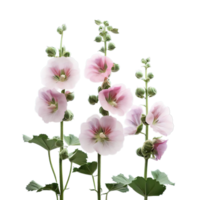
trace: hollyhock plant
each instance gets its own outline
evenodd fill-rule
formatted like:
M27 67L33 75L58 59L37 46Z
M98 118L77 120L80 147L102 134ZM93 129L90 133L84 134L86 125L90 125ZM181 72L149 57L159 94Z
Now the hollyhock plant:
M58 122L62 121L63 118L67 107L67 103L65 95L56 91L55 89L50 89L45 87L45 88L40 89L38 93L38 97L36 100L36 104L35 109L39 116L42 117L42 118L45 123L52 122Z
M89 79L93 82L103 82L104 80L104 78L106 78L110 75L111 71L111 69L113 66L113 62L106 56L100 54L96 54L91 57L91 58L87 60L85 70L85 77Z
M124 115L130 108L132 105L133 97L131 93L130 89L128 89L123 85L115 85L117 86L113 86L107 89L105 89L100 92L99 93L99 100L103 109L104 109L111 112L113 114L117 114L120 116Z
M131 110L126 114L126 118L125 123L128 127L124 129L124 134L127 135L135 135L139 126L140 126L142 122L141 123L141 118L143 111L142 107L138 106L133 106Z
M157 139L152 143L154 143L153 148L154 148L154 152L153 154L157 157L154 159L159 160L160 160L162 156L167 148L167 142L168 140Z
M146 118L146 122L152 127L155 132L159 132L161 134L165 136L167 136L172 132L174 127L173 122L172 116L170 115L170 111L168 107L164 106L162 102L158 102L154 104L152 108L149 112Z
M42 74L42 81L43 83L46 87L64 89L70 89L74 88L76 84L80 78L80 72L77 61L74 59L70 57L56 57L58 58L53 58L49 60L45 68L43 69Z
M101 155L105 155L114 154L120 150L122 148L124 139L123 130L121 123L111 116L104 116L100 118L98 115L93 115L93 116L89 118L86 122L81 125L81 132L79 138L82 148L86 151L90 153L95 151L99 153Z

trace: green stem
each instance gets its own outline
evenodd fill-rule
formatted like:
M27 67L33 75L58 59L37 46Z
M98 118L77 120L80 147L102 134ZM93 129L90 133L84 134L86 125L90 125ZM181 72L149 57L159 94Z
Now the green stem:
M50 151L48 151L49 162L54 176L54 177L57 184L57 178L52 164L51 158Z
M67 189L67 186L69 182L71 176L73 163L71 162L70 166L70 170L67 181L65 186L64 191Z
M106 35L104 35L103 39L104 37L104 49L105 57L107 54L107 45L106 41L107 43L106 39ZM105 32L105 28L104 26L104 30Z
M94 176L92 174L93 183L95 191L96 190L96 186Z
M148 83L146 80L145 85L146 100L146 117L148 113ZM148 162L148 159L145 159L145 163L144 174L144 178L147 179ZM146 131L145 140L148 140L148 128L149 128L147 124L146 127ZM145 79L147 79L147 68L145 68ZM145 195L144 200L147 200L148 198L149 197Z
M59 57L63 56L62 55L62 44L63 36L63 32L61 35L60 48L60 52Z
M98 200L101 200L101 156L102 155L98 154L98 181L97 190Z
M63 159L59 158L59 168L60 182L60 200L63 200L64 198L63 183L63 175L62 164L62 160ZM60 138L63 142L63 121L61 121L60 126ZM63 145L60 149L60 153L63 149Z
M108 200L108 192L106 195L106 200Z

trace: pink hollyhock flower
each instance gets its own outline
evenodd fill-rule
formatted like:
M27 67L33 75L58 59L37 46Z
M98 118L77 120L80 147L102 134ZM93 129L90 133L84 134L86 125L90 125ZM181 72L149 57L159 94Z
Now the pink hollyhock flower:
M70 57L60 57L58 58L54 58L50 59L45 68L43 69L42 74L42 81L44 85L50 88L70 89L74 88L76 84L80 78L80 72L77 61L74 59Z
M100 54L95 54L97 55L93 55L90 59L87 60L86 64L85 73L85 77L89 79L94 82L103 82L105 78L109 76L111 72L111 68L113 67L113 62L107 57Z
M154 155L156 156L156 160L160 160L162 156L167 148L167 140L156 139L154 142L154 148L153 146L154 150Z
M172 115L171 117L169 108L164 106L162 102L158 102L154 104L154 105L146 117L146 122L152 127L155 132L159 132L161 134L166 136L170 134L173 130L174 127L173 122Z
M99 100L103 109L104 109L111 112L113 114L117 114L121 116L125 114L129 109L131 107L133 99L130 89L125 88L125 86L124 85L120 85L118 86L113 86L107 89L105 89L100 92L99 93Z
M52 122L58 122L62 121L63 118L66 110L67 104L66 98L64 94L57 92L55 89L43 88L39 90L38 94L39 94L37 99L36 100L36 104L35 109L39 116L42 117L42 118L45 123Z
M142 107L138 106L133 106L131 110L126 114L126 118L125 123L128 127L124 129L124 134L127 135L132 135L136 134L138 126L142 123L141 121L141 117L143 112Z
M120 150L122 148L124 139L123 130L121 123L111 116L104 116L100 118L98 115L94 115L88 119L87 122L82 124L81 127L81 132L79 138L81 145L82 148L86 151L90 153L95 151L102 155L105 155L114 154Z

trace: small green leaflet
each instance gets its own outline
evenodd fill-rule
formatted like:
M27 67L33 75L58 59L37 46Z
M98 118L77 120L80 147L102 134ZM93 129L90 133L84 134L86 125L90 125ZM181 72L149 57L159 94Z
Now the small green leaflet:
M117 175L119 176L113 176L112 179L114 181L117 183L122 183L120 184L127 185L129 184L135 179L131 176L128 177L130 178L127 178L122 174Z
M103 23L99 20L95 20L95 22L98 26L99 25Z
M87 163L78 168L74 168L73 171L73 172L77 172L88 175L93 175L94 171L95 172L97 168L97 162L90 162L92 163Z
M87 163L87 156L88 158L87 154L80 150L76 149L74 152L69 154L69 158L70 162L72 162L79 165L82 165Z
M118 29L116 28L113 28L110 30L112 33L119 34Z
M43 187L42 186L38 184L34 181L32 181L27 185L26 189L29 191L34 191L39 189Z
M99 51L103 53L105 53L105 50L103 46Z
M80 143L79 139L75 136L71 134L68 136L64 136L64 138L65 142L69 145L67 146L76 146L80 145Z
M112 183L110 184L106 184L106 186L109 191L109 192L114 191L119 191L124 193L128 191L129 191L126 185L124 185L120 183Z

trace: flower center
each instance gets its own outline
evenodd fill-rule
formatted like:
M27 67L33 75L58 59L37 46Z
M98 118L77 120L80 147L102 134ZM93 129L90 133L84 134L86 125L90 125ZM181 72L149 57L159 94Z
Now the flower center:
M101 132L99 134L98 132L95 136L95 140L96 144L97 142L101 142L108 141L108 137L104 134L106 133Z
M102 66L99 70L100 73L105 73L107 69L107 64L105 62L103 69Z
M154 126L159 120L158 119L154 119L153 122Z
M105 139L106 137L106 136L102 131L99 135L100 138Z
M66 75L62 74L60 77L60 81L62 82L66 80Z
M51 113L53 113L57 111L58 107L58 103L56 102L54 98L53 97L51 103L50 101L48 107L51 111Z
M112 100L114 101L108 101L108 102L111 106L116 107L117 105L116 101Z

